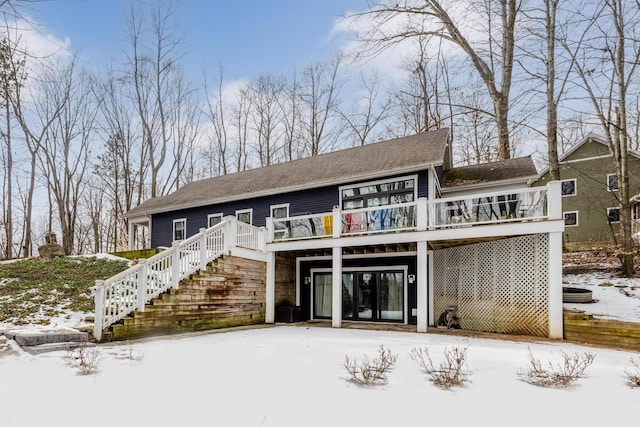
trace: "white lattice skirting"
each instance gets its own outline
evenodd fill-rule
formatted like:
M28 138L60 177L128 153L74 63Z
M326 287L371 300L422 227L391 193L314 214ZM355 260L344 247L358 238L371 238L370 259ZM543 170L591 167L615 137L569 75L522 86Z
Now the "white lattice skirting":
M547 336L549 315L548 234L537 234L438 250L434 251L434 313L436 318L450 306L456 306L461 328L469 330L539 336Z

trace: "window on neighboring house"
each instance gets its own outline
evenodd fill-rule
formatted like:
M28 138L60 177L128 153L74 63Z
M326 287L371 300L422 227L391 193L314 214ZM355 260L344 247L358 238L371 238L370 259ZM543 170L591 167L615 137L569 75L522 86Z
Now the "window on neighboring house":
M563 197L566 196L572 196L576 195L577 191L577 188L576 179L568 179L566 180L562 180L561 183L561 194Z
M568 227L578 226L578 211L572 211L568 212L563 212L563 214L565 222L565 226Z
M175 241L184 240L186 237L186 218L181 218L183 219L177 219L173 221L173 240Z
M271 217L276 219L281 218L287 218L289 215L289 204L280 204L278 205L273 205L270 207Z
M619 223L620 221L620 208L616 207L610 207L612 208L607 208L607 219L609 223Z
M208 227L211 227L218 224L222 221L223 217L223 213L217 213L215 214L209 214L208 217Z
M618 179L616 174L607 174L607 190L610 191L617 191L618 189Z
M379 206L412 202L416 200L417 196L417 176L409 176L407 177L397 178L381 181L377 181L342 187L340 189L341 207L345 210Z
M236 217L238 221L243 222L248 224L252 224L252 209L245 209L243 210L237 210L236 213Z

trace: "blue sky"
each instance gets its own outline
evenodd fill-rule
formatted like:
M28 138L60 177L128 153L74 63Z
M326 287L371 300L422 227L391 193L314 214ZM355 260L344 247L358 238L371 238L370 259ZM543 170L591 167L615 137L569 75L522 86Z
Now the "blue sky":
M327 58L339 47L340 39L331 35L331 29L335 21L347 11L362 10L366 7L367 0L176 0L177 18L186 31L186 49L188 53L185 64L192 77L201 76L206 67L208 75L216 74L219 65L224 65L225 79L239 79L250 78L265 73L290 72L294 66L301 67ZM98 66L113 57L117 62L123 59L119 46L124 46L125 20L131 5L131 0L44 0L33 4L27 12L41 28L41 32L54 35L59 40L69 39L71 51L80 52L83 59ZM155 1L132 0L139 6Z

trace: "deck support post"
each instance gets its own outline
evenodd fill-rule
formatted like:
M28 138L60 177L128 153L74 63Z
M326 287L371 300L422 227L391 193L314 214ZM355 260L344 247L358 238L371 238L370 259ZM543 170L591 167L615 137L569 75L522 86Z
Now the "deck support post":
M275 323L275 273L276 267L275 256L275 252L269 251L266 255L267 258L266 263L266 283L265 290L266 294L265 299L265 323L270 324Z
M336 328L340 328L342 324L342 247L333 247L332 252L332 327ZM334 223L334 229L336 227Z
M562 282L562 232L552 232L548 234L548 296L549 338L556 339L563 339L563 333Z
M417 241L417 276L416 280L417 298L417 332L427 332L428 320L428 303L429 299L428 296L429 276L427 242L425 241Z

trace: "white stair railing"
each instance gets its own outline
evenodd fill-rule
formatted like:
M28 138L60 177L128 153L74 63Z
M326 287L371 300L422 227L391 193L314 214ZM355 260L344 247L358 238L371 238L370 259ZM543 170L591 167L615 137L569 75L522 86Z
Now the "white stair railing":
M180 281L198 270L204 270L207 264L233 247L239 247L260 250L264 241L264 230L250 225L238 222L235 217L226 217L222 222L208 229L200 229L199 233L184 240L176 243L170 248L146 260L142 260L136 265L104 281L98 279L93 289L95 303L94 338L100 340L104 329L124 318L135 310L144 311L145 304L169 289L178 288Z

